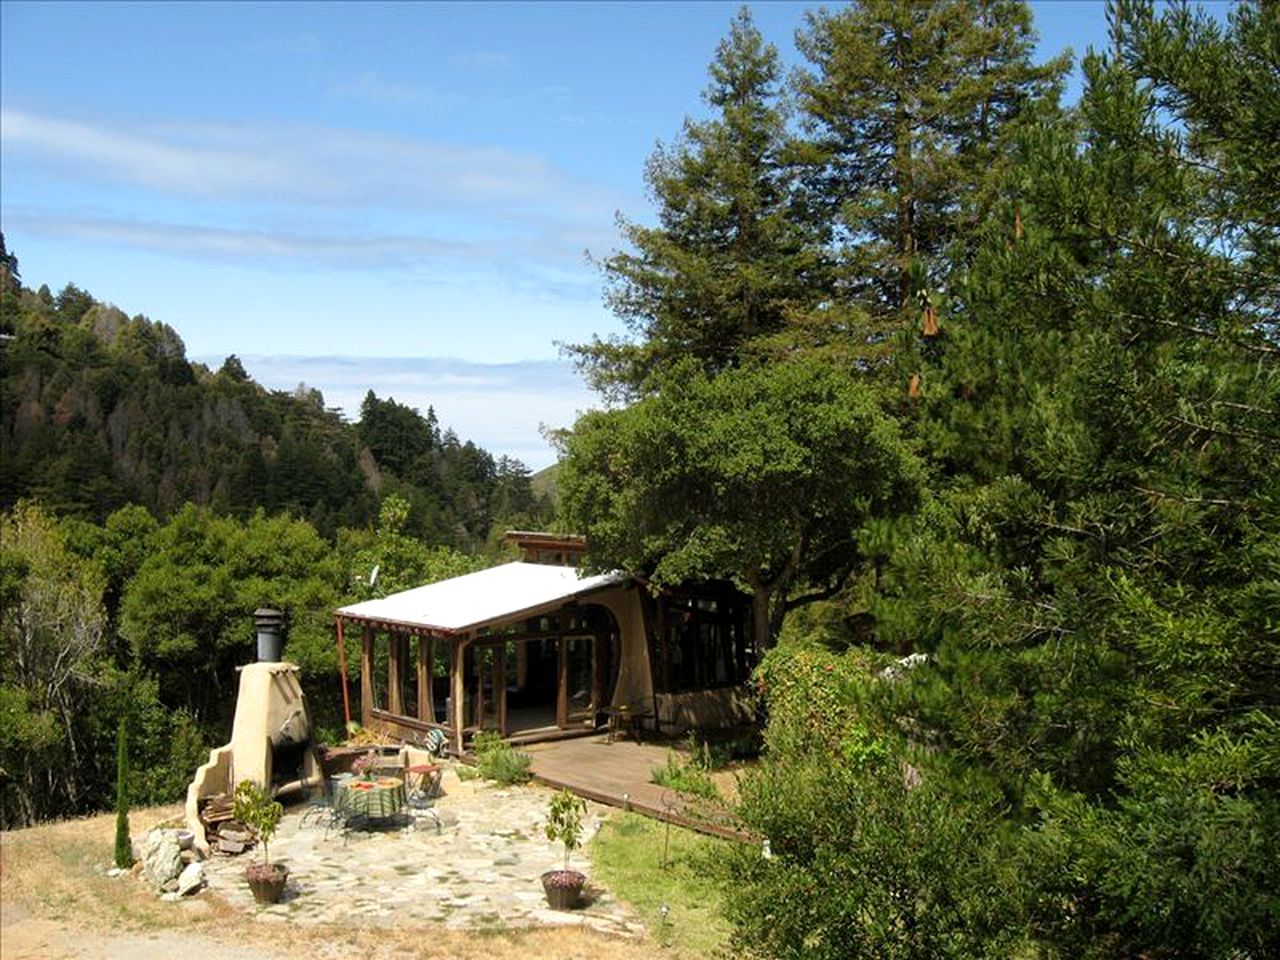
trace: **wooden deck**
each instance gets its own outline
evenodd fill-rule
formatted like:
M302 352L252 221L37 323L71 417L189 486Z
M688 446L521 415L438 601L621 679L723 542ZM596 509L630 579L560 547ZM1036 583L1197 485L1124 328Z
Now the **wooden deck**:
M741 831L698 815L673 791L651 782L651 769L666 764L668 747L663 744L643 744L618 739L610 744L605 734L592 737L525 745L521 749L532 757L531 772L535 778L553 787L564 787L585 798L608 805L633 810L703 832L733 839L749 839Z

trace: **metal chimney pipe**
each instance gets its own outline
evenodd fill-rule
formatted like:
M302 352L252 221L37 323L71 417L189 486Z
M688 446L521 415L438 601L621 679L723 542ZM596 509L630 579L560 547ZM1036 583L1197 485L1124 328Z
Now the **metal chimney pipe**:
M255 610L254 615L257 632L257 658L259 662L278 662L282 660L284 614L278 610L266 607Z

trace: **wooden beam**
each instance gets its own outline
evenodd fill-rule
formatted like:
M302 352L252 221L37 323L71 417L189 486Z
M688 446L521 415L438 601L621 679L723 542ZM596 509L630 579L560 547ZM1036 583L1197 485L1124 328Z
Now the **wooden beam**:
M372 678L373 662L373 641L374 631L372 626L367 625L363 628L362 635L361 706L361 724L369 727L371 720L371 712L373 708L373 682Z
M453 646L451 652L450 675L452 698L450 723L453 725L455 749L456 755L461 755L463 750L464 708L464 670L468 641L465 640Z
M433 640L428 636L418 635L417 682L418 694L417 711L418 719L425 721L434 721L435 717L433 698L432 667L431 655Z
M504 738L507 734L507 707L506 684L506 655L507 645L503 644L497 648L497 654L494 667L495 673L493 677L494 694L497 699L499 731Z
M564 727L568 725L568 697L567 693L568 681L568 648L569 638L562 636L558 642L558 669L556 715L557 726Z
M387 686L388 694L385 708L391 713L397 715L403 715L403 657L404 649L407 644L407 636L401 632L397 631L390 634L389 639L389 652Z
M344 723L348 725L351 723L351 715L347 661L345 648L344 621L341 616L336 616L337 649L340 668L342 699L343 705Z

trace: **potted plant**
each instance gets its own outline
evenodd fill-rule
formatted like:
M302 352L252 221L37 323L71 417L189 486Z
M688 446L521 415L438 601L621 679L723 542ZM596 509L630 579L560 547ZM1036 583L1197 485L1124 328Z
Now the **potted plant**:
M567 789L563 789L552 797L545 831L549 840L562 842L564 849L564 868L543 873L541 879L548 902L553 909L571 909L578 902L586 877L580 872L569 868L569 854L581 844L582 834L582 820L586 812L585 802Z
M277 829L283 813L282 804L272 800L256 783L246 779L238 784L234 793L233 814L236 819L254 829L262 844L263 862L246 867L246 878L257 903L277 903L282 896L288 876L288 867L280 863L272 864L269 859L268 844Z

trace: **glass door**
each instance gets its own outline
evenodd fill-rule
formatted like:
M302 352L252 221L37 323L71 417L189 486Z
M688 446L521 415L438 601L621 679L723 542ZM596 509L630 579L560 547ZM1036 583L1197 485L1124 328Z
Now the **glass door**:
M505 644L476 644L469 649L467 688L469 696L466 706L471 723L476 729L496 731L505 735L506 708L505 695L506 653Z
M599 694L595 658L596 637L589 635L563 637L561 641L561 667L560 726L574 725L593 719L600 698Z

